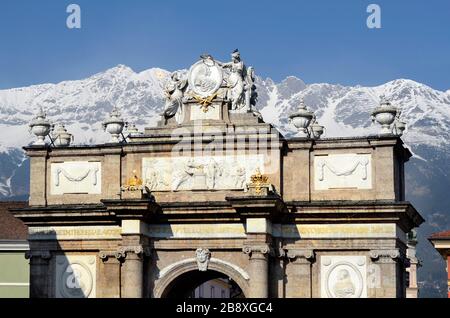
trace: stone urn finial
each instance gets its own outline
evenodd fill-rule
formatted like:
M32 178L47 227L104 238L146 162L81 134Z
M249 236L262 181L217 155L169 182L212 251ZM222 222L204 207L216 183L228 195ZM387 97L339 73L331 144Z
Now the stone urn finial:
M312 122L310 125L311 136L315 139L320 139L321 136L324 132L324 126L320 125L317 120L315 114L312 121Z
M289 116L289 120L298 130L297 136L301 138L308 138L319 139L322 134L323 134L324 130L324 126L321 126L317 121L314 112L308 110L302 97L297 111Z
M120 139L119 138L122 133L124 127L126 123L122 118L120 112L117 107L114 107L108 118L104 121L102 125L104 130L109 133L111 134L111 138L109 142L112 143L120 143Z
M31 132L37 137L37 141L34 142L33 145L45 145L45 138L49 133L51 128L51 124L49 120L46 118L46 114L43 110L41 106L38 112L30 123L29 125L30 131Z
M300 101L300 103L297 111L289 116L289 120L298 130L299 131L298 136L303 138L307 138L311 137L309 135L308 128L314 115L313 112L307 110L306 106L304 102L303 97Z
M376 121L380 124L382 128L379 134L385 135L389 135L393 133L391 125L396 118L397 114L397 108L391 105L390 101L382 94L380 97L380 105L371 113L372 121Z
M398 136L402 136L407 126L406 122L400 119L401 114L401 110L398 110L397 113L393 126L393 133Z
M73 135L67 131L64 124L60 123L54 126L52 130L51 135L53 142L56 147L66 147L70 145L70 144L73 140Z

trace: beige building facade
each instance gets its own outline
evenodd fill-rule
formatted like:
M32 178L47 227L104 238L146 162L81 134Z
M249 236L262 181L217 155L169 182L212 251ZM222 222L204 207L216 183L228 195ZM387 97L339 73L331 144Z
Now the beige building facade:
M125 140L96 145L51 147L45 144L25 147L31 166L29 207L11 211L29 227L30 297L175 297L190 295L200 284L222 278L241 291L240 297L372 298L377 297L406 297L406 274L409 263L407 255L407 234L424 221L410 203L405 200L404 165L412 155L398 136L390 135L353 138L286 138L251 109L240 111L227 87L220 84L211 98L198 95L180 100L175 118L166 113L157 127L146 128L144 132L131 131ZM195 69L191 73L189 89L195 90L196 76Z

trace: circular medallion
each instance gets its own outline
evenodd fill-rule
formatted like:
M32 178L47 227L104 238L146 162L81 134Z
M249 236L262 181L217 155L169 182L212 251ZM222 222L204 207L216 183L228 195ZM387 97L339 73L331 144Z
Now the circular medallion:
M327 286L325 286L328 297L333 298L360 298L363 291L363 278L361 273L356 266L351 263L343 261L334 264L327 272L325 281Z
M73 262L67 266L65 270L61 273L60 280L60 289L63 296L67 298L87 298L90 294L92 290L93 286L93 278L91 272L87 266L80 262Z
M192 65L189 71L188 80L190 90L195 94L200 97L204 98L212 96L220 87L222 83L223 79L222 68L216 63L211 59L203 59Z

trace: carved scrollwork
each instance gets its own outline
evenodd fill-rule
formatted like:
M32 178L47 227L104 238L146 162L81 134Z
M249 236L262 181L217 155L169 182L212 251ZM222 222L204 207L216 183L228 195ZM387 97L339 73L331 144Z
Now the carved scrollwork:
M395 261L401 258L401 254L399 250L397 249L388 249L384 250L371 250L369 254L370 258L374 261L377 261L382 263L385 262L390 262Z
M111 255L113 255L112 253L105 251L100 251L99 254L98 253L100 259L104 261L108 259Z
M269 244L259 244L257 245L248 245L244 246L242 250L244 254L248 254L250 257L256 253L264 255L268 254L270 255L274 255L274 251L273 250Z
M108 261L109 258L115 258L119 260L121 260L125 258L126 257L126 253L124 250L120 249L119 250L113 251L99 251L99 258L104 262Z
M120 247L114 254L114 256L118 259L125 259L129 253L132 253L139 257L148 256L150 256L151 252L149 248L141 246L142 245L138 245L134 246L130 246Z
M313 250L303 249L289 249L287 250L286 251L286 256L292 261L301 260L310 261L310 262L314 260L315 255Z

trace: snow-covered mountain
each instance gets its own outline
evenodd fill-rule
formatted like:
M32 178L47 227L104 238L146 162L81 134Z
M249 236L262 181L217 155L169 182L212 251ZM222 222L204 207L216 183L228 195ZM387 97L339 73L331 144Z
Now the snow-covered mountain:
M412 201L428 222L419 231L419 256L426 260L418 275L424 296L444 296L446 289L444 265L425 238L431 233L450 227L450 195L450 90L443 92L411 80L399 79L375 87L345 86L322 83L306 85L301 79L291 76L278 83L270 79L256 78L259 97L258 108L267 122L271 122L287 135L295 133L295 129L288 124L287 116L295 111L302 97L310 109L316 112L319 122L326 127L325 136L343 136L366 135L374 132L379 128L371 123L370 112L379 104L379 95L384 95L396 106L402 108L402 116L408 124L404 139L415 155L407 165L407 199ZM114 105L121 109L124 118L141 128L155 124L163 107L163 85L171 72L162 69L154 68L138 73L126 66L120 65L82 80L66 81L56 84L45 84L5 90L0 90L0 177L0 199L26 198L28 191L28 163L20 147L28 144L32 139L27 126L37 109L42 105L52 123L63 122L68 130L75 135L75 143L97 143L105 141L108 136L102 131L101 124Z

